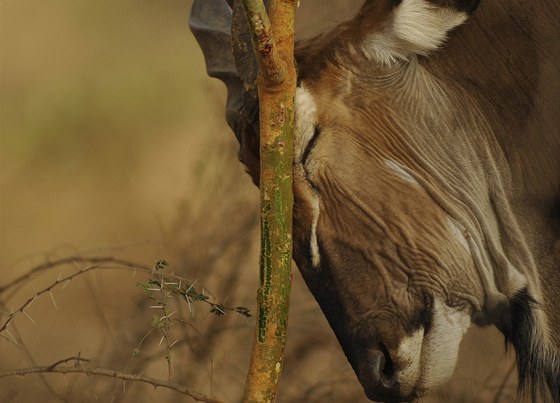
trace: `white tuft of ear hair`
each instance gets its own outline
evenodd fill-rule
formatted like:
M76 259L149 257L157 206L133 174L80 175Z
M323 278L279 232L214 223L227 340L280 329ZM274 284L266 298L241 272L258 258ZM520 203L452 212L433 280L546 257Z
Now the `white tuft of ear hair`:
M434 5L425 0L404 0L395 8L390 17L390 21L380 30L369 35L364 42L364 50L369 57L386 65L390 65L400 60L407 60L411 54L425 55L439 48L446 39L449 31L461 24L468 18L466 13L453 9Z

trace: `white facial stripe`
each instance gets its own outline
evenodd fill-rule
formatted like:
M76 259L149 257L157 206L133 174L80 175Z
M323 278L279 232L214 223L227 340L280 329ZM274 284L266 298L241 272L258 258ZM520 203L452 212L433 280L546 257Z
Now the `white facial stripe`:
M385 162L388 167L397 175L402 179L408 182L418 184L418 183L414 177L408 173L406 169L400 164L397 162L393 160L386 160Z
M454 240L458 241L467 251L471 251L467 240L465 236L466 231L462 225L458 222L452 218L448 218L448 227Z
M452 375L457 361L459 346L462 337L471 324L470 314L449 307L439 300L435 300L432 322L432 325L424 340L422 355L422 361L424 364L422 371L421 387L429 389L439 386L446 382Z
M318 195L314 194L311 201L313 209L313 218L311 231L310 242L311 255L312 259L312 263L313 267L318 267L320 263L320 258L318 242L317 237L317 225L319 217L320 212L319 197Z
M398 60L406 60L410 53L424 55L440 47L447 37L449 31L464 22L467 18L467 14L448 8L435 6L424 0L403 0L395 9L390 23L380 31L370 35L364 42L364 50L374 59L389 66Z
M296 89L295 104L295 118L294 157L296 162L301 162L306 148L314 133L317 122L317 110L314 98L310 91L307 90L303 84Z
M302 163L303 156L309 142L313 138L317 121L317 108L313 96L310 91L305 88L303 84L296 89L295 108L295 125L294 148L294 159L296 163ZM310 244L311 258L313 267L318 267L320 263L320 258L317 234L317 228L320 211L319 195L310 189L307 193L312 210L312 223L310 237Z

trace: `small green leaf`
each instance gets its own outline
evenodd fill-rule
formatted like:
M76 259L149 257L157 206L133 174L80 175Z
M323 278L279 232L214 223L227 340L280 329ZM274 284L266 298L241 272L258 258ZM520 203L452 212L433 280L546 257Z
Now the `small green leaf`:
M150 287L149 283L142 283L138 282L137 285L137 287L142 288L144 292L148 292L148 288L150 288Z
M164 323L163 318L160 317L156 315L153 315L153 319L151 323L151 326L156 328L160 328L164 327Z
M252 315L249 309L245 307L239 306L234 308L234 311L243 316L247 317L251 317Z
M217 316L221 316L225 315L225 312L222 306L215 304L211 306L210 312L216 315Z

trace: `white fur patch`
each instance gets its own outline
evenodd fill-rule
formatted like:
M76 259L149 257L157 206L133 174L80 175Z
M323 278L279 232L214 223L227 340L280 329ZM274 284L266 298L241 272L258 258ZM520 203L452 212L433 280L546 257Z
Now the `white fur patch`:
M416 180L402 165L397 162L393 160L386 160L385 162L388 167L397 175L402 179L410 183L412 183L419 184Z
M314 195L311 202L313 209L313 215L311 232L310 239L310 244L312 263L313 267L318 267L320 263L320 256L318 243L317 236L317 225L319 217L320 211L319 203L319 199L318 195Z
M423 388L430 389L441 385L447 381L453 373L457 360L460 343L464 334L471 324L470 315L454 308L449 307L442 302L436 299L434 302L432 325L430 330L425 337L423 345L422 358L423 363L421 385Z
M450 8L434 6L425 0L403 0L395 9L388 24L383 29L368 36L364 42L364 49L370 57L384 64L389 65L399 60L406 60L411 53L424 55L439 48L445 40L449 31L464 22L467 18L467 14Z
M400 390L403 395L409 394L415 386L420 375L420 369L421 357L424 335L424 328L421 328L411 336L404 339L399 345L397 352L397 359L410 363L397 372L396 376L398 377L401 390Z
M296 163L301 163L307 146L313 137L317 120L317 109L315 101L311 92L307 90L303 84L296 89L295 106L295 121L294 144L294 158ZM311 258L313 267L318 267L320 263L320 258L317 234L317 228L320 211L320 207L319 196L314 192L310 191L308 194L310 203L312 208L312 223L310 237L310 244Z
M448 218L448 227L452 235L454 240L458 241L459 244L468 251L470 251L470 247L465 235L467 230L458 222L452 218Z
M429 389L440 386L446 382L452 375L457 361L459 346L464 334L471 324L470 314L447 306L441 300L434 300L432 322L428 331L423 327L418 330L410 336L401 341L396 352L396 360L404 364L395 375L399 381L401 394L405 395L417 388L424 389Z
M317 107L313 95L303 85L296 89L295 104L295 120L294 143L294 157L296 162L301 162L307 145L314 135L315 127L317 123Z

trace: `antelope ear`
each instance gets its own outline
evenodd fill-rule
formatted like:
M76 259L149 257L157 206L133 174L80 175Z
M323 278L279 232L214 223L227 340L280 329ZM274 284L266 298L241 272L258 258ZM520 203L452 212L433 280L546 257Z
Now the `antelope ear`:
M383 64L389 65L401 60L407 60L411 54L425 55L437 49L444 43L450 30L463 23L478 4L478 0L392 0L392 10L383 17L384 21L379 29L367 35L364 44L364 50L369 57ZM376 1L370 0L364 5L364 9L368 8L368 4Z
M203 52L208 75L219 79L226 84L227 90L226 120L233 131L240 145L239 158L246 167L254 182L258 185L259 170L258 99L255 80L257 72L257 65L253 55L250 36L240 2L231 0L194 0L189 21L189 25Z
M202 49L206 64L207 72L210 77L218 78L225 83L228 93L226 111L226 120L240 142L241 140L240 115L242 115L242 89L243 83L238 74L232 53L230 28L232 21L232 9L228 2L221 0L194 0L189 20L189 26Z

